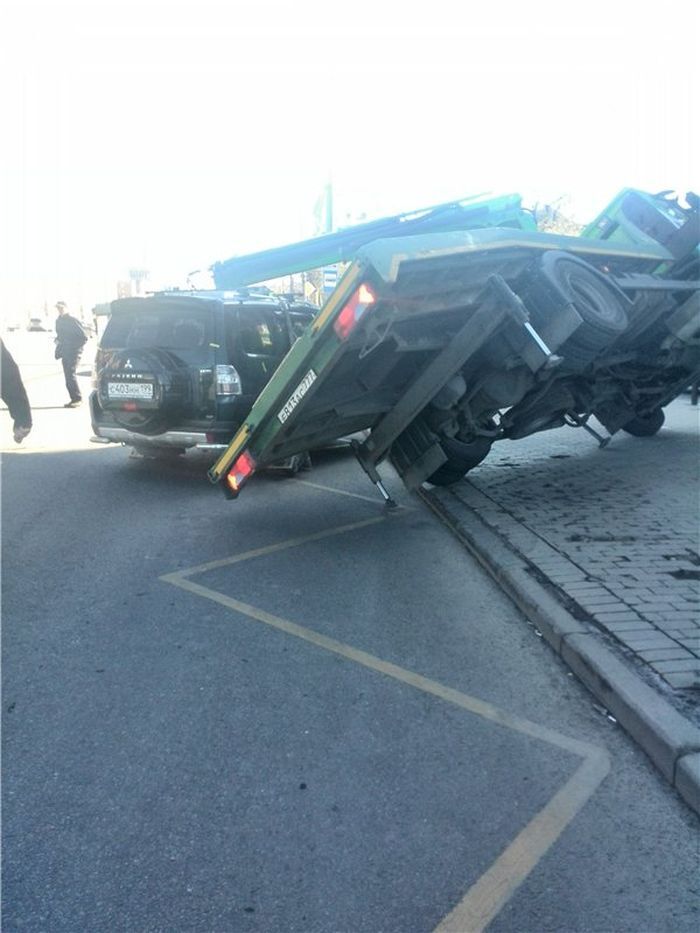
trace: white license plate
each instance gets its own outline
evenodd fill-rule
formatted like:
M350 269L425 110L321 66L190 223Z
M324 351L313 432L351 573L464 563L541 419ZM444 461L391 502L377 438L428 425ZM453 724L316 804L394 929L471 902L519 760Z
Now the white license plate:
M107 388L108 396L112 398L141 399L153 399L153 384L136 382L130 383L126 382L122 383L108 382Z

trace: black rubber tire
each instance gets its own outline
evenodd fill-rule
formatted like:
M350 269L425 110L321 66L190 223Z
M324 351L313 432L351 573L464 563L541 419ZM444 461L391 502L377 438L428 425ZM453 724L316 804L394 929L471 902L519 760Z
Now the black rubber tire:
M462 469L452 461L447 461L428 478L427 482L435 486L449 486L459 481L465 476L468 471L467 469Z
M168 426L168 422L161 411L135 411L133 412L116 412L113 419L122 427L128 430L148 436L158 435L165 432Z
M621 299L597 272L585 263L564 252L548 251L542 258L541 272L557 289L567 302L572 304L582 319L581 325L557 352L571 366L579 368L591 362L625 332L628 326L628 317Z
M170 378L176 377L185 364L169 351L158 348L129 351L125 350L117 352L114 357L119 367L127 358L134 369L142 369L153 374L156 379L166 375ZM151 436L165 432L172 419L172 412L160 408L130 411L114 410L113 418L121 426L129 430L146 435Z
M427 478L432 485L441 486L450 485L460 480L470 470L483 461L490 451L492 444L492 440L484 437L478 437L470 442L465 442L452 438L441 438L440 443L443 450L448 458L446 462Z
M658 433L665 421L665 412L660 408L655 410L646 416L638 416L632 419L623 426L622 430L631 435L637 437L651 437Z

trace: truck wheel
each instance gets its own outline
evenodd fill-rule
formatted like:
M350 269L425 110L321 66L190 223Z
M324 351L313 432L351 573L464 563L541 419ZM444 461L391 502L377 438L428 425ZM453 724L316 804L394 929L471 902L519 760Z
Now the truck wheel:
M450 485L460 480L470 470L482 462L489 453L492 443L491 439L479 436L470 442L465 442L452 438L442 437L439 443L449 459L429 477L427 481L434 485L441 486Z
M611 286L607 285L603 277L584 262L561 251L549 251L542 256L541 272L567 302L571 303L582 319L582 323L574 333L562 346L559 351L564 360L578 367L586 365L594 360L600 352L612 344L628 328L628 318L622 302Z
M655 435L661 428L665 421L665 412L660 408L653 411L648 415L644 416L638 416L632 419L623 426L622 430L631 435L637 437L650 437Z
M462 469L451 461L447 461L426 480L434 486L448 486L457 482L463 478L467 471Z

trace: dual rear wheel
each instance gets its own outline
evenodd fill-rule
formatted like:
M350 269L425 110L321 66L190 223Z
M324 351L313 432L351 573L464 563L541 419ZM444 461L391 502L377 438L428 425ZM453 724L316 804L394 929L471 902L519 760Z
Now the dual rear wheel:
M631 435L637 437L650 437L655 435L661 428L665 421L665 415L662 409L659 408L644 416L637 416L622 426L622 430Z
M482 462L491 449L492 439L484 437L478 437L468 443L456 439L443 437L439 442L448 459L445 463L428 478L428 482L437 486L447 486L459 481L467 472Z

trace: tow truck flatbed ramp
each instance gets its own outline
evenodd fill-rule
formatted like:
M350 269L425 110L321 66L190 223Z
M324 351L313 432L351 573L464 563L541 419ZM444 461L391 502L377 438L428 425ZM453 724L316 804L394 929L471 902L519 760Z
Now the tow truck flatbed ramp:
M663 247L652 242L632 245L504 228L491 228L377 240L361 248L307 332L296 342L255 403L247 419L209 473L210 481L222 484L228 497L235 498L248 477L258 469L358 432L369 432L355 449L361 464L376 483L376 465L389 453L407 485L416 486L447 460L441 447L420 436L419 428L406 432L420 413L466 367L476 386L482 368L496 364L506 372L524 361L532 373L545 372L558 361L555 351L582 323L573 303L548 316L527 305L530 271L546 252L563 252L629 284L674 257Z

